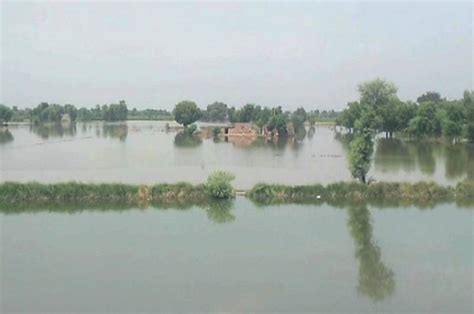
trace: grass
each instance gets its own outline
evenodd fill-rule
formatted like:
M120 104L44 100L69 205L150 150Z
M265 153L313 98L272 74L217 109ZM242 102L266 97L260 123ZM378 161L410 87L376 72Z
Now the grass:
M455 202L461 205L469 206L474 204L474 183L471 181L460 182L456 187L442 186L432 182L404 183L379 182L366 185L354 182L343 182L331 184L324 186L319 184L299 186L291 186L267 184L258 184L247 194L249 198L257 203L263 204L282 203L312 203L316 204L324 202L333 205L347 205L357 203L367 203L382 206L407 206L414 205L420 207L430 207L438 203Z
M63 183L45 184L35 182L25 183L5 182L0 185L0 203L4 205L18 205L30 203L38 205L45 204L75 204L79 203L84 204L122 204L126 206L146 206L154 204L177 204L175 205L185 204L202 203L209 198L205 185L192 185L187 183L167 184L159 184L151 186L142 185L112 184L92 184L72 182Z
M73 182L46 184L34 182L26 183L6 182L0 184L0 212L18 212L45 208L74 211L80 210L84 208L113 209L123 209L140 207L179 208L188 208L194 205L207 206L212 205L216 200L213 190L206 184L193 185L188 183L145 185L111 184L93 184ZM258 204L298 203L317 204L326 203L335 206L343 206L357 204L370 204L383 207L388 206L405 206L430 207L440 203L456 202L459 206L474 207L474 181L465 181L458 183L456 187L442 186L432 182L404 183L378 182L366 185L355 182L342 182L330 184L325 186L320 184L295 186L291 186L259 183L245 194L251 200ZM229 201L236 195L233 191L225 197Z

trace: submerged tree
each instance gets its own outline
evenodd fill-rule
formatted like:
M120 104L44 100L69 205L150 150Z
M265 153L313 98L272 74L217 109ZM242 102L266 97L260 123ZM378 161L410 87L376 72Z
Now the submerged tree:
M357 290L375 301L380 301L392 295L395 289L395 285L394 274L392 270L384 264L381 258L381 249L375 243L372 237L373 233L370 218L370 212L364 205L352 207L348 210L349 217L348 224L350 232L355 244L355 255L359 262L359 277Z
M350 145L349 157L351 174L355 178L359 180L363 183L367 182L367 174L370 168L371 159L374 149L374 138L376 133L381 129L391 136L394 131L397 130L399 123L397 119L397 114L402 108L396 95L397 89L394 84L380 79L375 80L362 83L359 87L360 99L359 103L352 103L350 107L340 120L350 128L354 128L355 134L354 138Z
M373 142L370 134L365 135L360 135L356 136L354 140L350 144L349 161L350 159L350 170L353 177L357 179L363 183L367 183L367 174L370 168L371 161L371 157L373 152Z

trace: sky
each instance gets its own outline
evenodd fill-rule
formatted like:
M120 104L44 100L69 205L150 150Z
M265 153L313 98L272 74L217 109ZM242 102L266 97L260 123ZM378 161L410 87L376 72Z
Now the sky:
M180 100L193 100L202 108L215 101L222 101L236 108L249 103L293 109L302 106L308 109L343 109L347 102L358 99L357 86L364 81L381 78L394 82L399 88L398 96L403 100L415 100L422 93L433 90L450 99L461 97L464 90L473 88L473 2L255 2L89 2L37 2L1 1L0 103L22 108L34 106L43 101L62 104L70 103L88 107L126 100L129 107L171 109Z

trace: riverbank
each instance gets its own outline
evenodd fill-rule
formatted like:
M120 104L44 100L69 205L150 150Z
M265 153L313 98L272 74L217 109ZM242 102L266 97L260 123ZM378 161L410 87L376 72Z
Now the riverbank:
M85 208L83 207L110 209L116 208L121 209L137 207L170 207L183 208L195 205L206 206L217 202L206 184L193 185L188 183L147 185L109 184L94 184L71 182L64 183L46 184L34 182L28 183L5 182L0 184L0 208L2 212L25 210L36 208ZM440 203L455 203L461 206L474 207L474 181L462 181L454 187L442 186L432 182L406 183L397 183L379 182L366 185L353 182L343 182L331 184L325 186L320 184L296 186L276 185L263 183L255 185L252 189L247 191L241 190L235 191L225 199L229 202L237 194L248 198L258 205L293 203L313 204L317 205L325 203L335 206L345 206L353 204L365 204L383 207L390 206L407 206L430 207Z

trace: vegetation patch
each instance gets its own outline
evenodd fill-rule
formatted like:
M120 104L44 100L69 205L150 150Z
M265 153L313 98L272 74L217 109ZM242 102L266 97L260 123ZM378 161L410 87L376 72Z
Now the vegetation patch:
M230 183L235 177L231 174L219 171L210 175L206 183L195 185L187 183L146 185L108 184L91 184L74 182L46 184L33 182L27 183L4 182L0 184L0 208L2 212L16 212L48 208L66 208L70 211L86 208L112 209L157 207L162 208L188 208L194 205L209 207L215 216L215 203L227 205L218 207L231 207L231 201L235 196L235 191ZM381 207L413 206L422 207L430 207L440 203L456 202L459 206L474 207L474 181L462 181L454 187L442 186L432 182L405 183L381 182L366 184L355 182L342 182L330 184L325 186L320 184L292 186L259 183L245 194L251 200L258 204L298 203L317 204L325 203L338 207L359 204L369 204Z
M296 186L291 186L267 184L258 184L247 194L250 199L258 203L264 204L281 203L312 203L316 204L324 202L335 206L365 203L381 206L407 206L414 205L420 207L430 207L438 203L451 202L456 202L461 205L465 205L469 206L474 204L474 183L471 181L460 182L456 187L442 186L432 182L405 183L377 182L378 183L365 184L353 182L343 182L331 184L325 186L318 184L314 185Z

